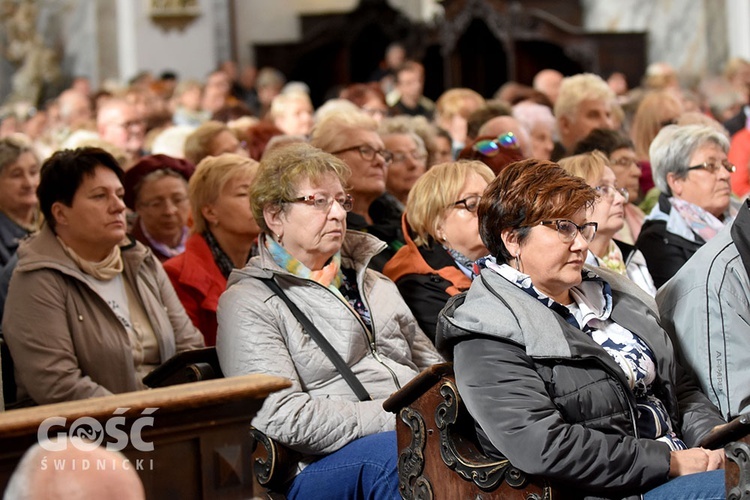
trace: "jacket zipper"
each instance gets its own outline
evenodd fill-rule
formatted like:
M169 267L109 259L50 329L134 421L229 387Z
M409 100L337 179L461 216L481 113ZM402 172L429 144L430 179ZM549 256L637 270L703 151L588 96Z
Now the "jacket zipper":
M401 386L395 373L384 361L377 350L376 345L374 327L371 331L357 313L349 306L344 304L345 308L353 315L363 329L366 339L367 344L374 359L388 371L392 378L397 389L401 389ZM370 313L371 317L371 321L374 326L374 320L372 320L372 311L364 293L364 289L360 284L358 279L358 285L362 299ZM328 293L333 294L328 288L312 280L306 280L322 288ZM334 297L339 301L341 300L337 297Z

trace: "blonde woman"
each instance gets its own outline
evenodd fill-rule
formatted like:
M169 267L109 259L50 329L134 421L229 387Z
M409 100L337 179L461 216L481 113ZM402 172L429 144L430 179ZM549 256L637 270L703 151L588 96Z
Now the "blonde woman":
M634 246L614 239L615 234L625 225L624 210L629 198L628 189L618 186L616 177L603 153L596 151L565 158L559 161L559 165L570 174L585 180L588 185L596 190L598 194L590 219L598 224L596 235L590 243L586 264L607 268L628 277L641 288L653 297L657 292L647 268L645 258Z
M492 170L480 161L461 161L441 164L433 167L418 180L409 194L403 224L406 245L399 250L384 268L384 273L395 282L423 331L434 340L438 314L450 297L469 288L472 280L476 275L475 261L489 254L480 237L476 211L483 192L494 177Z
M189 198L192 209L193 225L183 253L165 262L164 267L182 303L195 326L202 332L207 346L215 345L217 325L216 313L220 294L225 290L228 276L234 268L243 268L251 254L251 250L260 230L250 211L249 190L257 172L258 163L250 158L227 153L217 157L209 156L200 162L188 185Z

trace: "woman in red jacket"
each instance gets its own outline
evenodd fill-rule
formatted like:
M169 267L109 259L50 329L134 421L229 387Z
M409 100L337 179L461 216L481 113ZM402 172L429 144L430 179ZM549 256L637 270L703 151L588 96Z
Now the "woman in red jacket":
M194 324L203 333L207 347L215 344L217 325L216 313L219 297L226 287L227 279L232 269L243 267L249 258L251 250L260 231L250 211L249 190L257 171L258 162L236 154L226 153L216 157L210 156L200 162L190 180L188 188L193 220L192 233L187 241L184 253L165 262L164 267L183 305Z

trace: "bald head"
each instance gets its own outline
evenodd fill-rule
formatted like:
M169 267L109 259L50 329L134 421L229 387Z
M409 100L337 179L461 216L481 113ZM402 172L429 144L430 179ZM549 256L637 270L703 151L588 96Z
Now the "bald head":
M497 137L504 134L511 132L515 135L518 141L519 147L524 157L528 158L532 156L531 143L528 133L518 120L510 116L498 116L486 122L479 130L478 137L489 136Z
M77 438L70 438L65 449L60 451L50 451L37 444L27 451L10 479L4 498L16 500L66 500L71 499L84 500L105 499L112 500L145 500L144 488L135 470L135 465L130 463L122 454L99 447L89 451L82 451L76 444L82 444L83 449L92 445Z
M544 69L536 74L533 80L533 88L544 94L549 98L553 105L557 99L559 92L560 86L564 77L563 74L556 70L552 69Z

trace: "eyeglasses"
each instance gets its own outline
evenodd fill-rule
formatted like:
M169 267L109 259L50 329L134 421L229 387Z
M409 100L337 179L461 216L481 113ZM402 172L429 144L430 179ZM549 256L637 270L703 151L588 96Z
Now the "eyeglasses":
M730 173L734 173L736 171L736 167L726 159L724 159L719 162L715 161L709 161L699 165L693 166L687 168L688 171L693 170L699 169L703 169L711 173L715 173L719 171L722 166Z
M299 197L291 201L293 203L303 203L313 207L317 210L327 213L330 211L334 201L338 203L346 212L350 212L353 208L353 197L347 194L345 197L331 197L321 194L316 194Z
M638 162L635 158L629 157L622 157L616 160L611 161L611 166L625 167L629 167L633 165L637 166L639 169L641 168Z
M597 191L603 196L607 198L611 201L615 199L615 193L619 193L624 199L625 203L627 203L629 199L629 191L625 188L618 188L613 186L605 185L601 185L603 186L598 186L594 189Z
M185 196L172 196L174 197L162 198L157 198L153 200L148 201L139 203L140 207L145 208L149 210L155 210L162 211L167 208L168 204L171 204L178 208L182 208L189 203L189 198Z
M363 160L372 161L377 153L386 161L384 162L388 164L393 161L393 155L390 151L382 149L383 150L378 150L368 145L358 145L346 148L330 153L335 155L346 152L357 150Z
M476 142L472 147L472 149L488 157L492 157L496 155L500 152L500 148L509 149L518 149L519 147L518 141L516 137L511 131L507 133L499 136L493 140L484 140Z
M399 163L405 161L408 157L416 161L421 161L425 160L427 156L426 152L418 150L414 150L407 152L398 152L392 153L392 163Z
M598 223L594 222L588 222L580 226L569 220L561 219L548 221L541 221L539 225L555 225L557 230L558 236L563 243L571 243L576 237L580 233L587 242L591 242L595 236L598 228Z
M469 212L474 213L477 211L479 203L481 199L481 195L472 195L451 204L448 208L458 207L463 204L463 208Z

